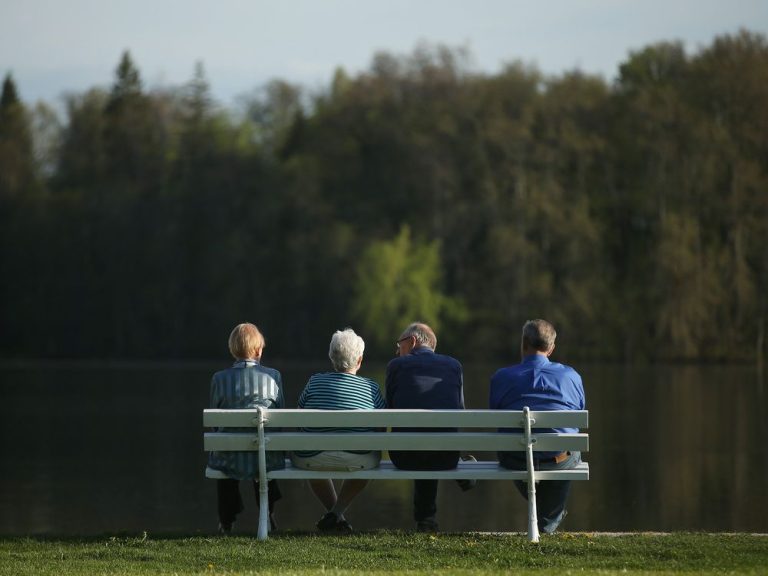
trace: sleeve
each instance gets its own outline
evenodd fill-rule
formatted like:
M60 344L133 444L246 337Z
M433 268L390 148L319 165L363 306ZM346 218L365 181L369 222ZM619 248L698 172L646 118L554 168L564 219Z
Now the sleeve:
M298 400L297 405L298 408L303 408L305 407L308 394L308 390L310 386L311 382L311 378L305 386Z
M498 403L495 392L496 386L496 373L491 378L489 386L489 399L488 404L490 409L498 409Z
M459 384L458 396L459 406L461 409L465 409L465 404L464 393L463 386L464 388L463 375L463 370L461 364L457 363L458 376Z
M576 374L578 385L579 396L580 404L580 409L583 410L586 408L585 392L584 392L582 380L579 374L577 372Z
M383 409L387 408L387 403L381 393L379 385L375 381L371 381L371 386L372 388L374 405L375 409Z
M394 375L394 368L391 362L387 366L386 372L385 383L386 405L391 408L394 408L394 404L393 399L395 394L396 386Z
M214 375L211 380L210 389L209 408L219 408L221 399L220 396L220 388L217 382L216 376Z
M285 402L283 390L282 377L280 372L276 372L275 376L275 380L277 385L278 391L278 395L275 404L275 408L281 409L285 407Z

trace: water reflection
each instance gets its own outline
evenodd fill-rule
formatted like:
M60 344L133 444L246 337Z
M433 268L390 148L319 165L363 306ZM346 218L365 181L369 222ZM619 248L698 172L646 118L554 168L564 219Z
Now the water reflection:
M0 445L3 455L0 482L0 534L135 532L210 532L216 525L214 484L201 476L206 459L202 449L201 409L207 404L209 377L220 366L200 364L191 366L32 366L0 369ZM744 366L707 366L635 367L593 365L578 367L584 378L590 415L591 481L575 483L565 530L665 530L768 531L766 486L768 481L765 447L768 436L765 389L755 370ZM509 482L481 482L475 490L463 494L454 483L446 482L439 490L439 519L443 530L477 530L524 531L526 506ZM411 528L411 485L406 481L373 482L349 511L349 519L357 529ZM277 516L282 529L309 530L323 511L301 482L285 482ZM466 405L475 408L486 408L488 379L496 366L466 366ZM284 374L286 399L293 406L307 378L317 367L273 364ZM256 517L253 494L246 494L248 508L238 525L255 531ZM368 366L363 375L383 381L384 368Z

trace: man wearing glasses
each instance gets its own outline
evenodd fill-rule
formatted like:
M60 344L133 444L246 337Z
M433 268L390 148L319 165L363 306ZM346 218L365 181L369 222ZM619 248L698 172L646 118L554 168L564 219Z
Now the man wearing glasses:
M396 341L397 357L390 361L386 370L386 398L388 407L395 409L464 409L462 365L452 357L435 353L437 339L434 332L427 324L416 322L409 325ZM460 455L458 451L390 451L390 458L396 467L406 470L442 470L456 468ZM433 532L438 530L436 501L438 481L432 479L414 480L414 516L418 531ZM446 429L402 428L395 431L456 431L456 429ZM473 481L460 481L459 486L465 491L475 486Z

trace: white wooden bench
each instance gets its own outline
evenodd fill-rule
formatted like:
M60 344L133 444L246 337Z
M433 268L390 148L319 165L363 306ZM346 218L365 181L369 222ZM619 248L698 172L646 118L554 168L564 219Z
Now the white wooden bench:
M207 428L225 431L205 432L203 448L207 451L259 451L260 512L258 534L260 540L266 539L268 534L267 480L276 479L424 479L522 480L528 482L528 539L537 543L539 535L536 519L535 482L551 480L588 480L590 467L585 461L574 469L533 471L534 451L588 451L588 433L538 433L531 428L588 428L588 411L530 411L466 410L344 410L274 409L258 408L244 410L204 410L203 424ZM515 471L500 467L497 461L462 462L453 470L427 471L400 470L384 459L379 468L357 471L312 471L296 468L287 459L285 469L265 471L266 451L283 451L287 453L296 450L453 450L468 452L526 451L527 470ZM309 432L297 431L302 428L340 428L344 427L371 427L382 431L337 433ZM392 432L391 428L458 428L459 432ZM210 478L226 478L221 472L208 468L205 475ZM502 433L499 428L521 428L522 433Z

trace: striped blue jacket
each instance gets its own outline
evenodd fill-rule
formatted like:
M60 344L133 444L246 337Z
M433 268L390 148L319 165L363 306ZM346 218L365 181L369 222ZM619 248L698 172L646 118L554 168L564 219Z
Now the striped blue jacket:
M269 408L284 408L281 374L277 370L260 365L256 360L236 361L232 367L215 373L211 381L210 400L210 407L217 409L246 409L261 406ZM240 479L251 479L258 477L258 451L228 452L213 452L209 453L208 466L221 471L231 478ZM267 451L267 470L285 468L285 453L277 451Z

